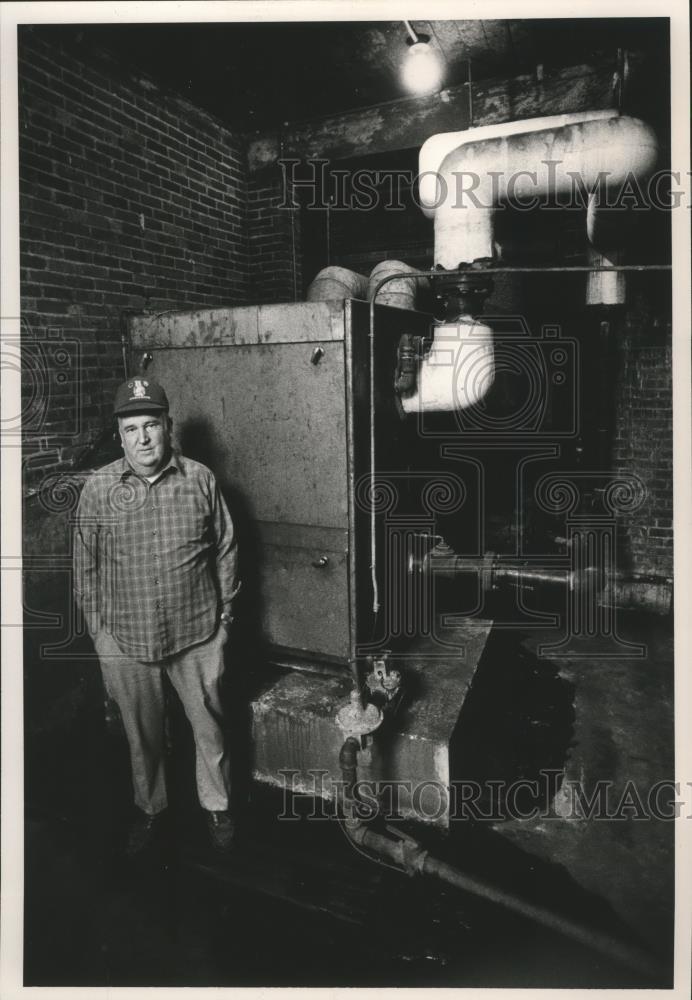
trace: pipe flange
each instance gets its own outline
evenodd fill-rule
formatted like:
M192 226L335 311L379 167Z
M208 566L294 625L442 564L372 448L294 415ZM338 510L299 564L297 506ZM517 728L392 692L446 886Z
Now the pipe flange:
M462 315L479 313L484 302L492 293L494 286L491 276L485 272L493 263L492 258L480 258L470 263L461 262L458 267L449 271L439 264L435 268L435 273L431 279L436 300L444 307L447 320L453 320Z

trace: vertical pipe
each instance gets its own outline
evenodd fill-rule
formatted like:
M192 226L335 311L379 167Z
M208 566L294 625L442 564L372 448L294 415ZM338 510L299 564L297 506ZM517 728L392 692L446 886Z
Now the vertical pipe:
M294 302L298 302L297 285L296 249L295 226L295 214L297 210L292 204L291 210L291 231L292 253L292 268L293 288ZM293 202L293 192L291 198L291 202Z
M126 381L129 375L128 368L128 349L129 345L127 315L126 311L121 311L120 316L120 330L121 348L123 364L124 378Z
M412 27L409 21L405 20L403 22L410 37L412 43L414 44L418 43L419 39L415 31Z
M370 449L370 489L371 493L370 516L371 578L373 594L373 613L376 619L379 612L379 598L376 565L376 535L375 480L376 471L375 452L375 387L374 364L375 354L374 347L375 301L382 286L388 281L394 278L393 274L380 281L374 290L370 304L369 351L369 393L370 425L369 429Z
M469 112L468 110L469 118L469 128L473 127L474 112L473 105L472 80L471 60L467 59L468 74L467 79Z

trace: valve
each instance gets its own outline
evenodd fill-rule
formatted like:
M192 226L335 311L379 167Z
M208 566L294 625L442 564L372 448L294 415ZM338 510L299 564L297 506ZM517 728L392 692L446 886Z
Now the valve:
M400 338L397 350L397 368L395 373L394 388L397 393L408 392L415 389L416 383L418 360L422 354L423 338L405 332Z
M364 705L361 692L355 686L350 693L349 701L338 710L335 721L346 737L353 737L359 740L361 748L365 749L368 739L381 724L383 720L383 716L379 707L371 701Z
M387 709L391 708L402 689L402 675L398 669L390 667L389 663L390 651L384 651L381 655L368 657L367 662L371 668L365 680L366 685L373 699Z
M468 315L475 316L481 312L483 303L493 291L493 279L483 271L493 264L491 258L480 258L470 263L460 263L459 267L448 272L443 266L437 264L432 281L436 302L443 312L447 322L456 322L461 316Z

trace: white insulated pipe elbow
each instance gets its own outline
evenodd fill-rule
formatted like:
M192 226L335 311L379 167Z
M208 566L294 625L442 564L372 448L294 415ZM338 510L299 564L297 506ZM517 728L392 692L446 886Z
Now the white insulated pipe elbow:
M449 269L494 255L493 222L495 206L502 201L529 203L546 196L576 193L587 198L587 234L592 243L608 231L609 198L630 178L639 181L653 170L659 150L655 134L644 122L607 110L540 118L433 136L421 148L419 159L419 193L422 209L435 223L435 263ZM464 316L458 323L437 324L429 352L421 359L416 390L400 400L406 413L440 410L462 410L481 401L494 381L494 354L491 328ZM598 301L620 301L618 273L605 289L592 288L590 293Z
M609 110L573 113L513 121L459 131L434 135L425 141L419 152L419 197L422 211L429 218L433 218L440 201L439 171L444 160L448 154L464 145L474 144L486 140L559 128L584 121L603 120L617 116L617 111Z
M610 112L594 112L592 117L585 116L554 127L545 127L552 119L534 119L528 123L514 122L510 132L488 136L486 129L466 131L464 141L445 153L451 138L430 146L424 157L421 149L420 166L431 170L431 149L444 154L435 181L436 190L431 201L431 189L421 187L421 201L427 214L434 209L435 231L435 262L450 270L462 263L493 256L493 215L495 207L500 201L519 201L526 205L543 196L585 191L589 196L589 228L592 233L599 213L594 201L599 184L603 193L619 189L628 178L641 179L654 168L659 146L653 130L642 121ZM485 138L473 137L475 132L484 132Z
M470 316L465 316L455 323L436 324L433 329L433 342L420 363L415 391L400 398L404 413L463 410L481 401L493 384L495 372L492 329L484 324L473 320Z

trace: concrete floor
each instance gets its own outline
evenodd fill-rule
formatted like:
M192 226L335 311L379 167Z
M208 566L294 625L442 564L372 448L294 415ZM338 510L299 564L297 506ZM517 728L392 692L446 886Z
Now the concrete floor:
M658 799L649 801L649 792L659 783L672 781L675 775L673 744L673 643L666 623L633 613L627 620L627 638L647 645L643 658L560 660L560 676L573 687L575 698L574 733L566 758L564 783L554 802L557 819L546 823L539 820L515 821L502 827L503 834L526 850L565 866L576 881L586 889L602 896L627 923L665 954L670 953L673 930L674 866L674 824L651 814L657 805L665 816L669 814L671 794L664 789ZM612 818L574 819L570 783L579 784L592 793L597 781L608 780L607 811Z
M95 661L72 654L89 650L77 643L58 669L38 647L56 636L36 631L26 632L26 794L25 985L510 986L610 987L644 985L635 974L482 901L422 880L410 880L357 855L332 823L277 822L281 805L271 793L251 789L237 854L221 862L209 851L194 796L190 737L177 706L172 709L175 748L170 758L172 822L167 836L143 862L126 863L120 852L130 799L126 752L120 738L104 727L100 683ZM642 661L540 660L533 655L541 636L506 634L492 642L460 721L453 778L532 776L545 767L565 770L562 781L611 779L619 789L630 777L642 787L672 774L672 669L670 621L639 615L622 621L628 636L648 644L647 657ZM450 837L428 845L456 863L589 923L669 955L672 914L672 824L658 821L576 821L561 815L547 821L457 822Z
M209 850L196 815L177 816L173 834L144 860L126 863L113 847L123 824L110 827L111 843L104 842L104 825L93 816L84 823L35 818L27 822L27 866L25 932L25 986L334 986L623 987L643 985L640 977L556 935L489 905L424 880L411 880L358 857L334 828L319 831L318 839L307 821L272 837L265 822L261 830L249 829L234 858L219 862ZM542 898L555 875L555 866L530 864L523 853L486 840L474 846L477 864L504 873L525 891ZM568 878L557 876L568 911L587 920L594 917L594 901L576 893Z
M646 647L641 657L610 658L600 655L548 659L536 655L542 645L556 641L553 633L539 631L493 636L475 692L460 720L456 770L458 777L498 778L507 782L537 779L541 769L559 771L549 812L540 796L535 817L486 823L498 834L535 858L562 866L582 889L596 895L642 938L670 957L673 928L674 869L674 824L651 813L648 793L660 782L672 782L674 775L673 717L673 643L670 619L633 612L619 614L623 638ZM577 803L579 789L591 798L601 781L603 814L588 819ZM657 802L663 814L669 814L671 794L664 789ZM528 813L533 802L525 801L523 808Z

